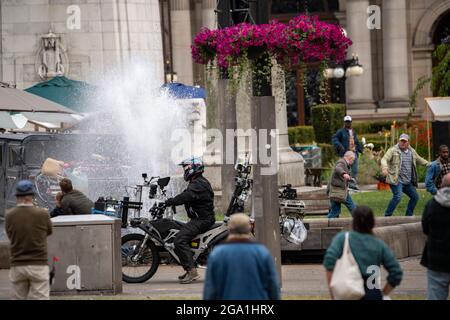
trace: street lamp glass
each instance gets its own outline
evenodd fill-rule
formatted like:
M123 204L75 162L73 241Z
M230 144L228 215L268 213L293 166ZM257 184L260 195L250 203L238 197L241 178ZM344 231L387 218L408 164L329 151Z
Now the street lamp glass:
M334 69L330 68L328 68L324 70L324 74L325 78L329 79L332 78L333 78Z
M340 78L344 77L345 73L344 69L340 67L334 69L333 74L335 78Z
M359 76L363 74L364 70L362 66L355 66L354 68L353 66L353 71L352 71L354 76Z

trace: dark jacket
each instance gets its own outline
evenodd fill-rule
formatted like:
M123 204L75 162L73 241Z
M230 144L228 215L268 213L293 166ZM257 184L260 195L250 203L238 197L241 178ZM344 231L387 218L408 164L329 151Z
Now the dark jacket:
M36 265L48 265L47 238L52 232L52 225L49 214L47 210L31 206L18 206L6 212L5 221L5 229L10 241L10 250L11 256L10 258L11 266Z
M280 300L280 295L279 278L275 268L273 258L268 250L261 244L253 242L249 240L241 239L243 240L229 240L225 243L214 248L208 259L204 286L203 297L206 300Z
M336 150L340 157L343 157L346 151L349 151L349 131L345 128L341 128L333 135L332 139L332 143L336 149ZM356 131L353 128L353 132L355 147L355 156L358 156L358 153L362 153L363 152L363 148L357 137Z
M71 215L92 214L92 208L94 207L94 203L81 192L77 190L73 189L73 190L69 192L64 194L61 201L61 208L64 215Z
M333 171L330 184L335 187L347 189L348 187L348 181L344 179L343 175L346 174L350 174L350 167L347 162L343 157L342 159L340 159L336 162L335 167Z
M441 188L433 198L426 205L422 217L422 224L423 232L427 235L427 239L421 260L421 264L429 269L434 271L450 273L450 188Z
M199 218L214 217L214 193L210 184L208 180L201 175L198 176L198 177L190 181L188 187L180 194L166 201L166 205L171 206L185 205L185 207L188 217L192 219Z

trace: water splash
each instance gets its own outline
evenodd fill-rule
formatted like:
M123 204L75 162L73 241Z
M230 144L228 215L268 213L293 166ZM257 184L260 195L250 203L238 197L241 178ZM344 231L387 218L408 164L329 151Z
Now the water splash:
M118 70L110 70L98 84L98 89L95 96L91 97L86 120L79 128L81 132L88 132L99 136L101 141L103 135L113 135L117 143L100 142L101 148L113 148L111 154L115 155L115 166L127 166L127 176L129 186L142 182L141 173L146 172L149 176L172 176L180 173L170 156L172 147L171 138L172 132L177 129L187 129L189 125L188 115L189 110L182 106L160 89L161 84L155 76L155 69L150 64L142 62L134 62L121 70L128 70L124 73ZM179 191L180 188L174 180L170 185L173 193ZM97 194L113 192L107 188L103 190L96 190Z

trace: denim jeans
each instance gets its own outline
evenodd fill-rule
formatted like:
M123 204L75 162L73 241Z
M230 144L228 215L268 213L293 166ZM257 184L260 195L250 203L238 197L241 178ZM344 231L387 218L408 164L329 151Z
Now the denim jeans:
M330 211L328 215L328 218L338 218L340 214L341 210L341 204L343 204L346 206L350 213L352 213L353 210L356 206L351 197L350 194L348 194L345 202L343 203L332 201L330 201L331 205Z
M419 197L415 187L412 183L406 184L406 185L399 182L397 185L390 184L390 186L393 196L385 212L385 216L392 216L393 213L401 200L402 193L404 193L410 198L405 215L407 216L411 216L414 214L414 210L418 201Z
M429 269L427 271L427 300L447 300L449 295L450 277L450 273L433 271Z

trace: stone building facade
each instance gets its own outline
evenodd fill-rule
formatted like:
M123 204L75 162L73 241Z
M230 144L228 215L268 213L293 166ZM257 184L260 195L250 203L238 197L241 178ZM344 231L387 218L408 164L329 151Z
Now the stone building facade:
M0 44L0 81L16 84L18 88L27 88L40 81L58 74L63 74L73 79L87 81L94 84L102 78L106 71L125 65L129 59L138 58L154 66L156 78L163 82L164 76L160 16L158 0L0 0L0 33L2 37Z
M450 27L450 0L274 0L270 3L272 17L282 21L304 12L303 8L308 5L312 14L318 14L321 19L342 25L353 42L348 54L356 53L364 69L363 76L346 79L346 101L348 108L348 113L357 119L395 119L409 113L409 97L421 76L431 76L433 64L432 53L443 30ZM216 0L198 0L194 1L176 0L170 0L171 11L173 54L173 71L177 73L178 81L189 84L202 84L202 70L192 63L187 63L185 58L190 52L191 41L200 26L217 27L215 12ZM369 6L378 6L380 15L381 29L369 29L366 24L373 12L368 12ZM429 88L425 88L418 96L417 118L422 116L424 104L423 97L433 95Z

